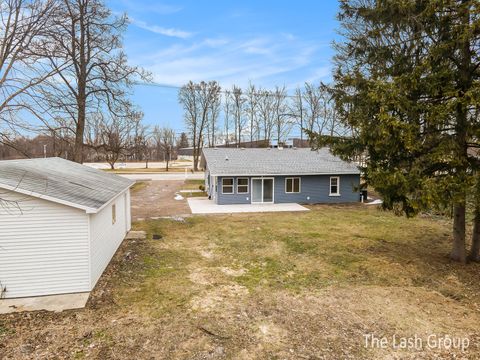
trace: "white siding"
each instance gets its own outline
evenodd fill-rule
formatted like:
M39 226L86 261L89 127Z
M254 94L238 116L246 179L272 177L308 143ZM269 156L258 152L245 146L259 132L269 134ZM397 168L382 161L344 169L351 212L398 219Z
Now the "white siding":
M2 189L0 198L18 201L20 210L15 208L12 203L0 206L0 282L7 287L6 298L54 294L90 291L89 266L88 215L83 211L48 201L8 191Z
M91 260L91 288L93 288L121 243L130 227L130 202L129 189L118 196L98 213L90 215L90 230L91 238L90 242ZM116 222L112 225L112 205L115 204L116 210Z
M125 203L126 222L126 231L128 232L131 228L131 209L130 202L131 204L130 195L130 190L129 188L126 192Z

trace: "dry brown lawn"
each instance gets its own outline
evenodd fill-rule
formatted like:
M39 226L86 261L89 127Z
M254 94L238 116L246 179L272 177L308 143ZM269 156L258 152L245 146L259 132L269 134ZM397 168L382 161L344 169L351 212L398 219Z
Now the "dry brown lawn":
M87 308L58 314L42 312L0 316L0 357L13 358L190 359L317 359L476 358L480 358L480 266L476 264L460 265L449 261L450 222L446 219L425 217L407 219L360 205L356 206L316 206L306 213L238 214L227 216L193 216L181 221L164 219L139 222L133 226L148 231L148 240L125 242L93 293ZM364 334L390 338L394 335L426 339L427 335L466 337L471 341L467 351L428 348L404 350L365 348ZM162 235L160 240L152 240L152 234Z

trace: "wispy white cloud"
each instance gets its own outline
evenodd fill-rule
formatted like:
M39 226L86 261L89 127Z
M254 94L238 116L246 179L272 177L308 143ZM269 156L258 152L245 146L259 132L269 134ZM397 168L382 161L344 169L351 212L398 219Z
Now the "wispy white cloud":
M184 39L191 37L193 33L186 31L178 29L172 28L168 28L156 25L150 25L143 21L131 18L130 19L132 24L150 32L166 36L179 38Z
M209 46L215 48L223 46L229 43L229 40L225 38L208 38L203 41L203 43L204 45Z
M230 38L207 38L203 40L186 44L175 44L154 53L137 55L133 60L145 67L153 73L156 82L180 86L189 81L216 80L226 87L236 84L242 86L247 85L249 80L256 83L260 86L267 87L274 85L292 85L292 76L302 83L313 77L320 77L329 70L325 68L318 69L318 74L312 74L309 68L314 63L323 46L294 37L280 35L281 42L277 36L262 36L242 39Z

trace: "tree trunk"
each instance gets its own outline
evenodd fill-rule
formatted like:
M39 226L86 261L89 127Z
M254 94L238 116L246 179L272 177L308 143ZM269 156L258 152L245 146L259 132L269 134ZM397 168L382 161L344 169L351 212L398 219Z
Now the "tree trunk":
M166 163L166 172L170 171L169 170L169 159L167 156Z
M474 201L475 201L475 206L473 224L472 238L472 242L469 255L469 260L475 262L480 262L480 179L478 178L480 174L476 171L475 175L477 178Z
M458 261L462 263L466 263L465 237L465 203L458 203L454 205L453 214L453 248L450 257L453 260Z
M77 103L78 107L78 116L77 120L75 137L74 152L73 160L78 163L83 163L83 142L85 123L86 111L85 107L86 107L85 99L83 96L78 99Z
M252 146L253 140L253 136L254 120L253 115L252 116L251 114L250 127L250 143L251 143L250 147ZM252 114L253 114L253 109L252 110Z
M194 145L193 152L193 159L194 171L198 171L198 165L199 149L199 145L197 148L197 145Z
M464 99L465 94L471 86L472 76L470 72L471 66L470 39L464 36L460 36L459 67L457 84L459 88L456 109L456 123L455 127L456 135L456 156L459 163L456 169L456 176L462 187L467 178L468 161L467 148L468 111ZM454 242L451 257L454 260L466 263L465 236L465 211L466 195L464 189L460 189L461 198L454 203L454 214L453 237ZM459 15L465 27L470 21L469 8L467 5ZM465 4L465 0L461 1Z
M469 260L472 261L476 262L480 262L480 205L476 208L473 227L472 240L472 242L469 256Z

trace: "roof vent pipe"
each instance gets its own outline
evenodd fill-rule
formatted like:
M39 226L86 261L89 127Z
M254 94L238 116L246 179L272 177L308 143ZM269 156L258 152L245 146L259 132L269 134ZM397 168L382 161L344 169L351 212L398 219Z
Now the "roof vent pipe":
M228 161L229 159L227 155L226 154L225 161Z

